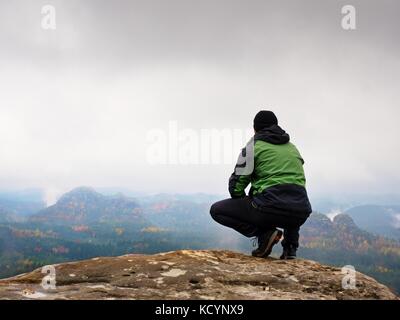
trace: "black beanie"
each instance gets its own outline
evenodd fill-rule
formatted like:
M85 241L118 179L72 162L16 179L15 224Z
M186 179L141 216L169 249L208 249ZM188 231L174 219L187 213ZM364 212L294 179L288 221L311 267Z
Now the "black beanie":
M253 126L256 132L266 127L268 127L272 125L277 125L278 123L277 117L275 115L272 111L262 110L256 114L256 115L253 122Z

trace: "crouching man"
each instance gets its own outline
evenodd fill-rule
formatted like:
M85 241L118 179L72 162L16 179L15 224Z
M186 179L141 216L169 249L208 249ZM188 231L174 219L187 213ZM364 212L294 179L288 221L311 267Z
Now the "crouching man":
M255 117L253 125L255 134L240 155L234 171L229 180L229 190L231 198L214 203L211 207L210 212L213 219L222 225L232 228L247 237L256 237L258 246L251 254L256 257L267 257L271 252L274 245L283 237L282 245L284 249L280 259L294 259L299 245L299 233L300 227L306 220L312 211L305 187L306 181L303 168L304 161L296 147L290 141L289 135L278 125L278 121L274 113L270 111L259 111ZM245 189L251 183L250 194L246 196ZM276 228L282 228L282 231Z

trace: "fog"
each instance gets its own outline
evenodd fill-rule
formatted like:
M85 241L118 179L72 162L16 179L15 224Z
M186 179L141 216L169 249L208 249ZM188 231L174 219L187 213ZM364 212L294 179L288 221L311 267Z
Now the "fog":
M398 38L400 3L393 1L351 1L356 10L357 30L344 30L341 25L343 1L121 1L77 0L53 1L15 0L0 2L0 189L44 188L49 199L76 186L121 187L144 192L192 192L227 193L227 178L233 170L233 163L180 163L149 163L147 155L150 132L165 132L169 150L183 147L179 143L193 145L203 130L224 129L243 132L243 143L251 130L254 114L261 109L271 109L277 114L280 124L290 135L304 157L308 189L312 195L342 192L393 192L400 183L399 125L400 75L399 44ZM42 29L42 7L45 3L54 6L56 13L56 30ZM189 130L192 138L171 146L168 131L171 122L177 123L178 131ZM232 142L232 160L239 151L240 138Z

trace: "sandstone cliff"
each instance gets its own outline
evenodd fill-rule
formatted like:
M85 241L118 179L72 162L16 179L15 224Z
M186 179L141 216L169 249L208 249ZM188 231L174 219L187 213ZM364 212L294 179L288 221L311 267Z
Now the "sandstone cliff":
M0 281L0 299L398 299L388 288L369 277L357 272L355 289L342 289L343 276L341 269L306 260L281 261L272 258L264 259L254 258L242 254L226 251L198 251L184 250L153 255L139 255L133 254L117 257L107 257L55 265L56 273L56 289L45 290L41 285L44 274L39 270Z

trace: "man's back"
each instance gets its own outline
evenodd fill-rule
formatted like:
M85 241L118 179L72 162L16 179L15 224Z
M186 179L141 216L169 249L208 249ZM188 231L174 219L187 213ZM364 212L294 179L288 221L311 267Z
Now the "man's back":
M251 181L254 195L261 192L267 188L275 185L286 184L295 184L305 187L306 181L303 168L303 160L297 148L290 142L283 144L276 145L262 140L255 141L254 154L255 166Z
M307 217L312 211L305 187L306 181L303 168L304 161L296 147L290 141L289 135L277 124L273 124L259 130L254 134L254 169L251 175L239 175L234 172L231 176L229 185L229 189L232 197L242 197L245 193L245 189L250 182L251 188L250 195L258 207L263 210L279 210L286 214Z

